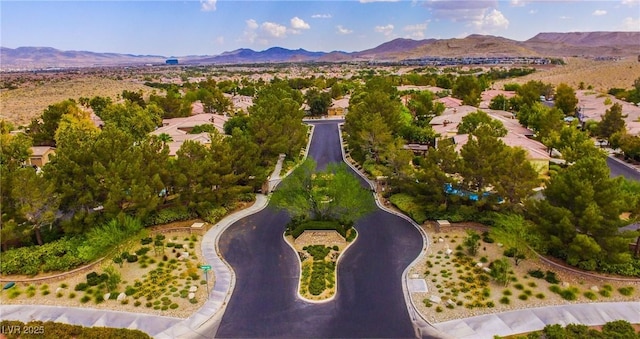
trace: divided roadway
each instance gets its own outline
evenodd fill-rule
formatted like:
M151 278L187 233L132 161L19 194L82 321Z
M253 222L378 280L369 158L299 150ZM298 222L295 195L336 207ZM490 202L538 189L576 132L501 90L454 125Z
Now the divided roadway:
M286 224L290 219L287 214L268 207L260 212L244 219L229 227L220 238L219 247L223 257L232 266L236 276L236 285L215 337L391 337L396 338L416 336L404 299L401 281L402 272L422 250L422 238L418 230L407 221L378 209L358 221L355 226L359 233L356 243L346 252L338 267L337 294L334 300L323 303L307 303L297 298L298 279L299 273L296 255L284 241L282 236ZM343 162L338 131L338 121L314 121L315 129L308 155L316 160L319 169L323 169L329 162Z

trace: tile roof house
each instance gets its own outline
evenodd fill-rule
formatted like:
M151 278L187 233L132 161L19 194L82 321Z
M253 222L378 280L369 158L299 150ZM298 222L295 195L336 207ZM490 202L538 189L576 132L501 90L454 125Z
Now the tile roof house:
M55 147L47 146L34 146L30 148L31 154L28 160L28 164L33 166L42 167L48 163L51 160L50 157L55 154Z
M209 145L211 141L208 133L205 132L196 134L190 134L194 127L200 125L213 125L219 132L223 133L223 127L228 118L222 115L207 113L200 114L197 114L187 117L168 119L163 119L163 126L150 133L156 135L166 134L170 136L172 140L168 143L170 156L175 156L177 152L185 141L190 140L202 143L202 144Z
M345 115L348 111L350 96L347 95L339 99L332 99L332 101L331 105L328 110L328 115L330 116Z

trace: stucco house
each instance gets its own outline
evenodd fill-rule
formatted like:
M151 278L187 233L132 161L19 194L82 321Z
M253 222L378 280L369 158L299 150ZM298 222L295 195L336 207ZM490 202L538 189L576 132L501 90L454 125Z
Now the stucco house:
M28 161L29 165L37 166L38 167L42 167L48 163L51 159L50 157L55 154L55 147L47 146L35 146L30 148L31 150L31 154Z

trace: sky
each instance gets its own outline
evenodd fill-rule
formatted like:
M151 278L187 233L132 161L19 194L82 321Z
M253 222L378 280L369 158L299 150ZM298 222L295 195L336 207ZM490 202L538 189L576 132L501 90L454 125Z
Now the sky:
M241 48L249 48L259 51L276 46L292 49L329 52L337 50L349 52L365 50L396 38L425 39L462 38L471 34L489 34L520 41L528 40L540 32L630 31L640 31L640 0L615 0L601 1L579 0L422 0L339 0L308 1L304 0L188 0L140 1L48 1L0 0L0 45L9 48L25 46L50 47L62 50L75 50L161 56L215 55Z

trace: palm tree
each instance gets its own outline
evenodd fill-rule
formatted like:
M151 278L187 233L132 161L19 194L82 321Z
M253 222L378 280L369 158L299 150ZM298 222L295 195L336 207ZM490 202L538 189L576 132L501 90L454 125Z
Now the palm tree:
M164 144L162 145L166 145L168 143L173 141L173 139L169 134L165 133L162 133L157 136L157 138Z

